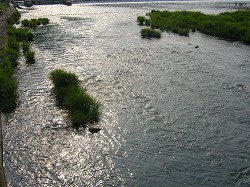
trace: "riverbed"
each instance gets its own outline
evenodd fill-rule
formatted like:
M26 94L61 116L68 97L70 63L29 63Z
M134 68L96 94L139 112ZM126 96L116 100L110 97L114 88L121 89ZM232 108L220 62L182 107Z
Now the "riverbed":
M213 2L141 2L133 3L120 2L118 3L97 3L75 4L68 6L61 5L35 6L33 10L22 10L22 19L45 17L50 18L50 24L33 29L36 37L32 45L36 61L35 65L27 65L24 58L20 56L19 65L15 75L19 82L19 99L18 108L7 119L4 129L4 160L6 176L9 186L13 187L44 186L139 186L250 186L250 46L240 42L233 42L195 32L186 37L164 32L161 39L141 39L140 34L141 27L136 22L137 16L144 15L153 9L166 10L191 10L214 14L226 11L232 11L231 5ZM87 89L90 94L102 103L102 113L98 125L103 129L95 135L84 129L77 131L71 128L65 111L57 108L52 92L52 84L48 77L51 71L58 68L75 73L81 81L81 86Z

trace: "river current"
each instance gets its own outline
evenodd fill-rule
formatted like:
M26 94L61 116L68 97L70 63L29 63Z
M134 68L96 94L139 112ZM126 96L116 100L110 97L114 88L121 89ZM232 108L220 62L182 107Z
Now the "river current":
M121 3L85 4L37 6L32 10L22 10L22 19L45 17L50 18L50 24L33 29L36 36L31 49L35 51L36 64L27 66L23 57L19 58L19 65L15 75L19 82L19 105L15 112L8 117L4 127L4 160L6 176L9 186L13 187L58 186L69 187L90 186L136 186L140 187L153 186L250 186L250 46L237 42L228 41L196 32L187 37L164 32L161 39L141 39L140 34L141 27L136 24L137 16L144 15L154 9L165 10L193 10L208 13L217 13L231 10L231 5L213 2L169 2ZM81 86L87 89L90 94L102 103L102 115L98 124L102 129L98 134L92 134L86 130L76 131L72 129L64 111L57 108L51 91L52 84L48 77L51 71L58 68L75 73L81 81Z

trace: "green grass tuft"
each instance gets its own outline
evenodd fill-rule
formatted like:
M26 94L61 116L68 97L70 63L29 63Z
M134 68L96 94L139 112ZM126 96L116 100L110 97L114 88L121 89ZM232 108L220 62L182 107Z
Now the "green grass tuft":
M150 38L148 39L155 38L161 38L161 33L158 31L153 29L147 28L143 29L141 31L141 37L144 38Z

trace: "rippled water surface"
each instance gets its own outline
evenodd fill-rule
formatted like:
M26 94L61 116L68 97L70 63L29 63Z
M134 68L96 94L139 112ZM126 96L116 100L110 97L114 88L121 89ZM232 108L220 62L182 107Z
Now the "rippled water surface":
M191 33L190 37L183 37L164 32L161 40L147 40L139 38L141 27L136 24L136 16L144 15L152 9L189 10L196 10L208 13L215 13L231 10L228 5L214 3L188 2L178 3L121 3L99 4L75 4L69 7L61 5L41 6L34 6L34 10L23 11L22 18L47 17L51 20L50 24L33 30L37 37L31 46L36 55L36 64L27 67L22 56L16 74L19 84L20 101L17 110L9 116L4 128L4 154L6 175L9 186L15 187L20 186L140 186L250 186L250 47L239 42L231 42L198 33ZM58 68L73 72L79 77L82 86L102 103L101 131L93 135L86 130L76 131L72 129L64 111L57 108L51 92L52 85L49 79L49 72Z

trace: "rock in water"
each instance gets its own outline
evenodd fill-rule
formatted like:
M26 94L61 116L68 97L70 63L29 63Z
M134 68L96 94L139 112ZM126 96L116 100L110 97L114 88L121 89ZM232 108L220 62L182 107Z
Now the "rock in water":
M101 128L93 127L89 127L89 131L93 134L98 132L102 129Z

